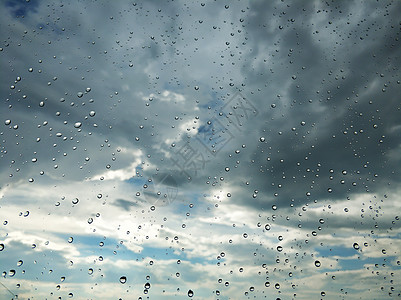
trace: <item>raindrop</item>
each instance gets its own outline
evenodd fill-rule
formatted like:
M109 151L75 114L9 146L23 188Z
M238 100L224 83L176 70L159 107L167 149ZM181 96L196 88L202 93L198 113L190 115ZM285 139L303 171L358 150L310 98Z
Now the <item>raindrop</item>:
M7 119L9 120L5 120L4 124L5 122L5 125L10 125L11 124L11 120Z
M16 271L14 270L10 270L9 273L9 277L13 277L15 275Z
M93 218L89 217L91 218L88 218L88 222L87 220L88 224L91 224L93 222Z
M17 263L17 265L19 268L22 264L23 266L23 261L21 260L20 259Z
M76 122L74 125L75 128L80 128L82 125L82 123L80 122Z
M1 243L0 246L0 251L3 251L5 247L3 243Z
M73 241L73 237L69 237L68 239L68 243L72 243Z
M120 277L119 281L121 282L119 283L125 284L127 280L126 276L121 276L123 277Z
M321 262L317 260L314 262L314 263L316 267L320 267L321 266Z
M193 297L194 293L192 290L188 290L188 297Z
M260 137L260 142L264 142L265 141L265 137Z
M84 95L83 94L82 92L78 92L77 94L78 98L80 98Z
M78 204L79 200L78 198L74 198L72 201L73 204Z
M96 114L96 112L92 110L92 111L89 112L89 116L92 117L94 117Z
M265 225L265 230L267 230L267 231L271 229L271 226L268 224Z

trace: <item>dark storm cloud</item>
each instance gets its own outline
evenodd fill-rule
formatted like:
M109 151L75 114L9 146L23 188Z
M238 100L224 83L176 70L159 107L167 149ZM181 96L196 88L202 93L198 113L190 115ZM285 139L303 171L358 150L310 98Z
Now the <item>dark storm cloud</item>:
M249 96L260 112L260 116L246 124L254 130L248 137L253 137L251 145L257 145L252 151L246 150L239 158L255 161L236 175L231 173L227 176L232 184L247 180L254 184L234 199L244 205L269 208L273 202L288 205L292 198L299 204L315 199L343 199L352 194L366 191L383 193L389 188L387 184L399 182L399 158L389 157L389 153L399 148L400 141L396 129L400 127L399 84L400 47L398 38L400 34L399 21L394 9L385 17L378 17L386 12L382 6L368 2L360 9L372 13L356 20L349 17L347 4L330 7L328 15L323 18L323 23L327 28L318 27L319 33L313 30L313 25L319 21L319 14L326 14L312 7L311 2L302 2L295 5L276 4L279 8L259 3L251 5L252 17L245 28L252 43L249 47L254 51L248 57L248 61L255 55L261 55L267 44L275 44L272 52L262 54L269 62L255 69L247 64L243 69L246 78L251 78L248 89L266 86L260 93ZM267 138L265 143L257 143L256 133ZM260 191L256 199L251 198L254 189ZM274 23L274 29L259 24ZM270 104L276 104L276 109L270 109ZM279 29L280 24L284 24L283 29ZM337 25L329 25L329 21Z
M77 180L97 174L110 162L113 171L131 163L129 155L116 154L119 159L111 163L110 159L117 146L139 148L148 156L145 160L160 169L142 170L144 179L173 172L178 186L198 191L210 186L243 185L242 192L231 200L249 206L268 208L274 203L288 204L291 200L296 204L319 198L341 199L353 193L384 190L387 183L398 182L397 166L400 162L392 154L399 145L397 129L400 124L398 99L399 89L399 24L394 8L386 14L385 6L369 2L359 5L349 2L330 4L315 2L292 3L255 1L247 7L236 3L221 11L218 4L179 6L148 3L118 7L105 3L97 7L97 13L81 16L82 11L69 5L55 10L73 12L53 25L34 32L27 26L39 24L34 14L26 21L28 33L24 34L23 28L3 29L3 36L15 36L13 44L2 50L11 60L2 64L16 71L7 73L7 80L2 85L4 105L12 104L13 118L11 126L19 124L18 131L6 128L3 134L9 160L2 160L2 169L9 168L11 160L15 162L9 172L18 178L15 168L23 168L25 177L42 169ZM206 157L207 163L189 180L174 161L177 150L166 143L167 139L175 140L179 146L189 143ZM217 114L234 93L238 88L258 111L257 116L243 120L239 128L233 121ZM216 154L210 153L195 141L208 126L206 122L216 117L233 139ZM179 128L186 115L198 117L199 133L190 139ZM184 102L163 100L163 90L170 89L186 97ZM236 77L236 73L242 74L229 91L226 74ZM16 147L11 145L16 133L25 139ZM29 162L34 157L47 163L40 168ZM186 41L199 37L203 43L195 43L198 52ZM63 156L62 145L78 149ZM23 75L15 90L9 90L16 77ZM149 26L137 26L128 14L138 16L138 23ZM208 92L216 89L216 83L223 86L220 92ZM91 10L92 4L82 6L84 11ZM74 127L75 122L83 123L79 130ZM28 51L32 46L39 47L40 51ZM96 111L96 117L88 117L91 110ZM200 14L198 21L192 15L195 11ZM195 85L201 85L201 91L194 90ZM251 198L256 189L258 193L256 199ZM23 47L15 46L15 41L21 42ZM209 12L213 12L214 19L209 19ZM80 98L76 95L80 92L85 94ZM64 32L54 28L67 28ZM263 135L265 142L258 141ZM223 171L228 165L230 172ZM3 119L7 119L6 108ZM84 172L79 169L84 164Z

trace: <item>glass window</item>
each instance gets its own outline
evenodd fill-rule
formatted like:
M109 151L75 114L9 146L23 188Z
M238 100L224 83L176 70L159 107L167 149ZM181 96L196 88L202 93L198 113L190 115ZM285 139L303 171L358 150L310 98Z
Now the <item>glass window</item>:
M384 299L401 296L400 236L401 192L401 123L400 1L84 1L5 0L0 2L0 73L0 299L285 299Z

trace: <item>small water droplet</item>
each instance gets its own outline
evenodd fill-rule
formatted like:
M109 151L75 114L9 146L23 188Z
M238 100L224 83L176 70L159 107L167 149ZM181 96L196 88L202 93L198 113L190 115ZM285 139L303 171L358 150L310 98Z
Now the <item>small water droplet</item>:
M80 128L82 125L82 123L80 122L76 122L74 125L75 128Z
M317 260L314 262L314 263L316 267L320 267L321 266L321 262Z
M119 283L125 284L127 280L126 276L121 276L119 280L121 282Z
M192 290L188 290L188 297L193 297L194 293Z

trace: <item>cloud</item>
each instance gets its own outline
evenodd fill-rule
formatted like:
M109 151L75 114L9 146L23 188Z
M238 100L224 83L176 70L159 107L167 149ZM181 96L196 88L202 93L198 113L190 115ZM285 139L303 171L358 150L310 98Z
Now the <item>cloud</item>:
M400 57L398 3L259 1L229 3L213 2L202 3L172 2L55 3L31 0L23 3L8 0L0 5L6 13L1 20L0 64L4 74L0 87L2 98L0 113L0 202L3 224L0 244L4 244L4 273L16 268L16 274L1 281L21 298L49 296L83 298L95 294L99 297L144 297L144 284L150 281L149 297L187 298L189 288L201 299L255 297L306 299L324 297L381 298L397 294L395 278L399 271L397 242L399 238L400 145L399 132ZM394 279L394 284L378 278L372 271ZM9 297L9 291L0 289L0 296ZM16 262L24 260L24 274ZM128 276L125 285L119 282L120 276Z

